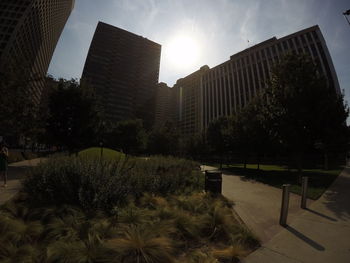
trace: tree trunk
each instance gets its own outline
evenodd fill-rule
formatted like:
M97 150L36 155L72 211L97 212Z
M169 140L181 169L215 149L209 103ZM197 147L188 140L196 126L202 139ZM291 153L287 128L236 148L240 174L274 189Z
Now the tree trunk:
M298 183L300 183L301 185L302 177L302 155L301 153L297 153L296 158L297 165L298 175Z
M324 153L324 169L327 170L329 169L329 159L328 156L329 158L328 153L326 150Z
M220 167L219 165L220 168L218 169L222 170L223 156L223 155L221 151L220 158Z

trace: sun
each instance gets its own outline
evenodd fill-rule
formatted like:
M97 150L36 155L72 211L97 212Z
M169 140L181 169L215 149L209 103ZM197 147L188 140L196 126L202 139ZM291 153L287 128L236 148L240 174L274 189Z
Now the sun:
M164 51L166 56L169 61L169 64L178 68L182 68L184 69L193 67L198 61L200 51L200 47L198 43L197 43L195 39L189 36L177 36L170 40Z

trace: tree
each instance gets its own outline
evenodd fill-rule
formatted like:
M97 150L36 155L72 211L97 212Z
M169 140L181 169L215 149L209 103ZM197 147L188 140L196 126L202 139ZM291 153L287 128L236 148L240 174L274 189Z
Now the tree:
M214 153L218 154L220 157L220 170L222 167L223 157L227 152L229 148L229 138L230 133L232 136L232 129L228 128L230 123L229 118L225 117L221 117L217 119L212 121L209 125L207 129L207 141L210 147L213 149Z
M173 122L169 121L167 121L161 128L153 130L150 134L149 136L148 149L150 153L154 154L173 155L177 154L179 146L179 134L177 130L176 126Z
M347 105L344 101L344 94L339 95L335 93L330 93L327 98L322 103L323 107L320 109L320 113L322 120L316 128L318 131L317 136L315 139L316 145L323 151L324 157L324 169L329 169L329 152L346 152L348 147L349 135L349 128L346 124L346 120L349 114L349 109Z
M315 142L318 140L331 139L334 133L330 136L325 136L323 129L333 129L338 132L340 127L344 125L347 115L347 111L333 88L328 85L326 79L320 73L311 58L305 55L299 55L287 54L282 60L273 67L270 80L266 91L268 99L267 107L268 117L271 124L271 134L295 156L300 176L302 171L302 161L304 153L309 149L314 147ZM329 127L327 122L336 116L338 120L332 123L333 127Z
M110 140L113 146L122 149L125 154L134 153L144 149L146 145L146 133L143 127L143 122L139 118L134 120L127 120L118 122L116 126L113 130L111 134L111 138Z
M35 135L37 127L37 118L38 106L34 99L34 98L31 88L31 84L42 79L41 78L32 74L29 67L26 66L25 63L15 63L17 64L12 64L7 67L6 72L0 72L0 94L1 92L0 101L0 133L5 136L12 137L17 143L19 139L24 139Z
M265 103L266 99L262 95L255 98L235 116L230 118L229 133L229 143L231 151L236 152L243 155L244 159L244 166L246 169L247 157L252 154L257 157L258 169L260 168L260 158L265 152L272 148L273 143L270 136L265 111Z
M179 143L180 152L182 155L196 159L201 158L201 157L209 152L208 146L206 142L205 133L204 131L203 133L195 134L191 136L185 136L180 138Z
M96 130L99 125L99 116L95 101L93 90L84 83L79 83L75 80L66 81L61 79L56 90L52 92L49 98L49 116L46 129L52 143L65 147L69 150L70 153L81 148L95 143L96 139Z

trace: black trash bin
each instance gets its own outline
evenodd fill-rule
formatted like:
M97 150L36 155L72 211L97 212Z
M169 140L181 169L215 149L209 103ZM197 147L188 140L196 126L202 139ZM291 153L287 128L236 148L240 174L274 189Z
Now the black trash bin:
M207 170L209 171L205 171L205 190L206 192L210 192L216 194L221 194L222 192L222 172L218 170Z

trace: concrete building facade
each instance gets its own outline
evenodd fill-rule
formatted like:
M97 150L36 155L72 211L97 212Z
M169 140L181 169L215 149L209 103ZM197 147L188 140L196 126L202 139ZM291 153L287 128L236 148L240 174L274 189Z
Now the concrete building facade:
M92 85L96 92L100 104L103 109L106 120L111 122L115 122L126 119L139 118L143 119L146 126L152 125L154 118L154 106L159 73L161 46L157 43L114 26L99 22L96 29L87 57L83 71L82 78Z
M24 67L27 69L21 71L28 72L28 79L34 81L29 81L29 91L38 104L40 101L41 93L45 85L45 77L54 51L60 36L67 21L74 7L75 0L2 0L0 3L0 74L4 77L10 75L9 68Z
M279 60L284 53L291 52L297 54L305 53L310 55L317 65L319 70L327 79L329 86L340 93L340 89L336 73L327 47L323 36L318 26L314 26L279 39L274 37L231 56L229 60L215 67L210 69L206 66L184 78L178 80L174 87L178 93L178 121L183 135L196 134L206 129L211 121L222 116L227 116L235 114L241 108L251 101L259 92L265 88L265 83L270 77L270 71L273 64Z
M158 129L162 127L167 121L173 122L176 124L176 92L174 88L172 88L168 87L166 83L161 82L157 86L155 105L155 117L154 128Z
M177 116L178 124L180 131L183 135L191 135L197 133L201 128L201 109L203 106L203 102L201 98L201 89L202 85L203 77L208 70L209 72L209 66L203 66L197 71L184 78L179 79L176 83L173 88L177 94L173 98L177 100Z

